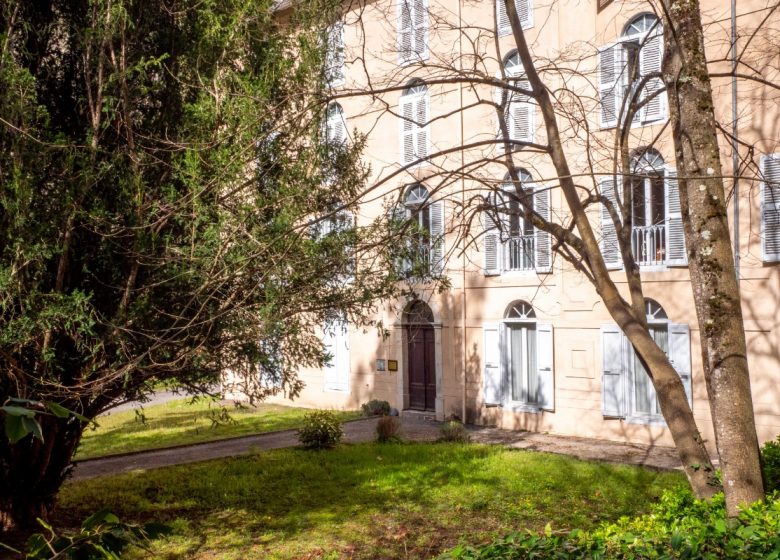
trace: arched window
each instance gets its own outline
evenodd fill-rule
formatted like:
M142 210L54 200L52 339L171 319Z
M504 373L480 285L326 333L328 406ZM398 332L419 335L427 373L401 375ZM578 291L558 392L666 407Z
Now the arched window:
M599 67L600 73L599 84L601 107L600 121L603 127L613 127L619 124L648 124L666 119L666 97L662 90L661 68L663 39L663 28L656 16L652 14L640 14L629 21L624 28L624 32L617 42L605 46L599 49ZM626 118L631 113L631 119Z
M498 131L498 150L504 150L507 146L507 142L533 142L535 127L535 106L529 97L509 88L499 88L495 91L497 96L496 103L502 107L503 113L503 122L499 122ZM530 84L526 79L524 69L517 51L513 50L505 58L503 62L503 76L497 76L501 79L505 79L509 85L526 90L530 90ZM509 144L512 148L519 147Z
M429 155L429 133L428 129L429 111L429 97L426 85L421 80L413 80L402 93L399 104L399 113L401 117L400 137L401 164L407 165L424 160Z
M432 201L428 191L422 184L416 183L407 187L402 200L402 205L395 208L395 219L405 222L406 247L405 255L400 264L401 272L409 276L423 276L429 273L438 274L442 272L444 263L444 201Z
M513 182L510 174L506 175L500 190L488 198L491 207L484 215L485 232L484 237L485 273L491 275L520 271L532 271L543 273L551 271L551 246L549 233L535 227L530 219L526 219L526 211L530 210L544 220L550 220L549 190L542 185L535 184L530 174L525 169L518 169L516 173L521 184L517 187Z
M527 302L520 300L516 300L507 307L504 315L505 319L519 320L523 321L536 320L536 314L532 306Z
M415 299L407 305L406 309L404 312L404 324L422 324L426 325L434 323L434 315L429 305L423 301L418 299Z

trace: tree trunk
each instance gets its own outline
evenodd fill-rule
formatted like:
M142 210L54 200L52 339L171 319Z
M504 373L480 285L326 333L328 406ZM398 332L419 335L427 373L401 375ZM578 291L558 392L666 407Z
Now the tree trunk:
M44 438L43 442L29 436L15 444L9 444L5 441L0 453L0 532L6 534L24 537L42 528L36 519L46 520L53 509L58 491L71 470L71 459L82 433L82 424L74 418L67 420L46 416L38 416Z
M705 55L703 33L698 0L665 0L665 54L663 72L667 87L678 170L678 180L692 286L701 335L704 370L729 517L737 516L739 506L762 500L764 496L751 392L741 305L728 224L726 202L711 87Z

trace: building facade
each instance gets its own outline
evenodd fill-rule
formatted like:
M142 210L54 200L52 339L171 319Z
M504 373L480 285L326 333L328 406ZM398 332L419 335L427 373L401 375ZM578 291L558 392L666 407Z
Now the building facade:
M470 423L641 443L673 444L647 374L586 277L557 253L550 236L525 220L515 209L521 196L541 216L566 226L569 212L555 183L556 172L544 151L545 128L537 106L521 92L526 81L502 1L436 0L366 0L345 5L343 16L331 26L328 77L335 98L328 112L327 135L339 142L366 135L365 158L372 168L371 187L356 219L359 224L387 214L412 222L419 235L420 259L447 280L438 285L408 280L416 295L386 304L377 314L385 331L356 329L345 323L322 325L323 341L334 359L324 369L300 371L306 386L296 403L325 408L354 408L374 397L402 410L425 410L439 419L455 415ZM640 267L651 333L682 378L700 430L711 445L714 440L701 361L700 334L694 309L676 180L678 174L668 124L668 102L660 76L664 31L649 2L514 0L533 58L554 98L565 149L583 193L628 198L632 221L632 250ZM780 83L776 30L780 20L766 1L742 0L735 16L740 65L759 70L766 83L750 79L734 82L730 76L731 4L722 0L702 0L707 54L712 70L717 117L725 132L736 137L738 181L728 178L755 409L759 439L763 442L780 434L780 340L778 336L780 284L780 104L774 83ZM613 224L604 206L594 205L588 214L601 237L602 252L616 284L628 294ZM614 172L616 133L626 127L630 153L631 179L623 182ZM721 158L727 170L732 162L732 136L723 135ZM641 105L628 123L624 114L632 95ZM510 90L496 86L496 78L518 87ZM520 185L507 174L508 167L515 169Z

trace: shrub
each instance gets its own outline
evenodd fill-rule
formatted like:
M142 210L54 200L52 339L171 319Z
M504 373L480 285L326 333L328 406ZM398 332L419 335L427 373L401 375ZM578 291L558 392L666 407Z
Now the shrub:
M384 443L389 442L400 441L401 423L398 417L391 416L382 416L378 421L376 427L376 436L377 442Z
M361 405L363 415L367 417L376 416L387 416L390 412L390 406L388 401L373 399Z
M465 443L470 441L470 436L464 425L460 422L455 420L451 420L443 423L440 429L440 433L438 441L447 442L456 442Z
M515 533L484 546L475 547L462 545L443 555L441 559L458 560L504 560L528 558L581 559L599 558L603 560L636 559L668 559L713 560L722 558L735 559L780 559L780 499L771 499L765 503L758 503L742 511L738 519L730 524L726 517L723 495L719 495L710 501L697 501L687 489L665 492L658 505L653 506L650 514L632 518L625 517L614 523L608 523L591 532L576 530L565 533L554 533L548 524L543 534Z
M317 449L334 447L341 439L343 435L341 423L333 413L326 411L315 411L306 414L303 419L303 425L298 431L298 438L300 442L305 448L312 449Z
M780 435L776 440L766 442L761 450L763 469L766 486L766 491L768 494L780 489Z

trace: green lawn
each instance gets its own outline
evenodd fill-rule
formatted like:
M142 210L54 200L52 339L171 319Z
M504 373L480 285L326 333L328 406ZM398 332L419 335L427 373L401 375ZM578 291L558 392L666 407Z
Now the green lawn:
M135 552L130 558L192 559L337 559L428 558L464 540L475 544L516 529L542 530L549 521L555 529L590 528L600 521L641 513L664 489L685 483L682 474L580 461L562 456L506 449L498 446L459 444L360 444L317 452L294 449L277 450L245 457L67 483L62 491L57 520L73 524L98 508L109 507L125 521L159 520L173 526L173 534L155 543L152 553Z
M148 407L143 411L145 422L132 410L106 414L97 419L98 427L86 431L76 455L77 460L133 451L145 450L280 430L298 428L307 409L265 404L250 408L223 407L216 401L209 399L199 399L193 403L190 399L182 399ZM360 417L357 411L335 412L342 421ZM228 411L230 418L228 422L223 416L224 410Z

